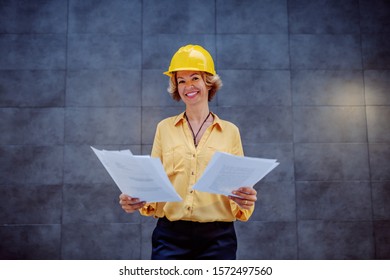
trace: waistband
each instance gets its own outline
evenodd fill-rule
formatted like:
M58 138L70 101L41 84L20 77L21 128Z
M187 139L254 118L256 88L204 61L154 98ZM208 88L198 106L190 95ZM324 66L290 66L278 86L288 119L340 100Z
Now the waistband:
M183 220L173 221L168 220L166 217L163 217L158 219L157 225L165 227L174 228L197 228L201 229L214 228L223 228L230 227L234 225L234 222L224 222L220 221L208 222L203 222L187 221Z

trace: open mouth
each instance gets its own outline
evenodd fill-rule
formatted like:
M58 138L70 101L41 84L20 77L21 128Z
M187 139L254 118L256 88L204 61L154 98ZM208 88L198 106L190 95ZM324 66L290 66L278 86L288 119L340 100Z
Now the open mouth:
M185 94L187 97L191 98L198 94L198 91L192 91L194 92L189 92Z

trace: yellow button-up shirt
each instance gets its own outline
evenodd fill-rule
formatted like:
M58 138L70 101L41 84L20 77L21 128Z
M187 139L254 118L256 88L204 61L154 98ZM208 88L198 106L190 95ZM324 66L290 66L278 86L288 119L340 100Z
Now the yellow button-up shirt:
M160 158L166 172L172 184L183 200L180 202L165 202L149 203L139 210L142 215L158 217L165 217L171 221L182 220L201 222L248 220L253 212L254 206L249 210L243 209L226 196L197 191L193 190L192 187L201 176L211 158L216 151L220 151L242 156L243 150L240 136L238 128L232 123L222 120L213 113L214 119L213 124L209 126L203 135L197 147L194 144L192 134L183 112L181 115L168 118L163 120L158 124L153 145L151 156Z

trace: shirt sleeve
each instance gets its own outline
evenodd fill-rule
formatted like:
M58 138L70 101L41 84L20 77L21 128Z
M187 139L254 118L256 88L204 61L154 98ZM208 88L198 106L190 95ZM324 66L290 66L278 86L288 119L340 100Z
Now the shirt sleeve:
M158 124L156 131L152 148L151 157L154 157L162 159L161 153L162 154L161 150L161 146L160 133L159 125ZM152 203L148 203L143 207L139 210L141 215L147 216L151 216L156 214L157 204L156 202Z
M254 206L251 207L251 209L244 209L240 208L238 204L231 200L230 199L231 210L236 219L241 221L245 221L249 220L249 219L252 214L254 210ZM234 145L232 150L234 155L243 156L244 156L244 153L241 140L241 139L238 127L236 133L235 137L235 141L233 142L233 146Z
M232 212L236 218L237 220L244 221L248 221L254 210L254 206L253 206L249 209L243 209L238 206L238 204L233 201L230 201Z
M235 135L235 139L233 143L233 154L239 156L244 156L244 153L241 140L240 133L238 128L235 129L237 129Z

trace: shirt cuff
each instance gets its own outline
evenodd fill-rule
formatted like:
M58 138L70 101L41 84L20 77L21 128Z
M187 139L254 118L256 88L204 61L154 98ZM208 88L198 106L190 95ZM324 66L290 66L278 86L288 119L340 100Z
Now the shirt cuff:
M152 216L155 212L156 207L156 203L149 203L147 204L146 204L139 210L141 215L148 216Z
M248 221L254 210L254 205L249 209L244 209L239 206L236 202L232 201L230 201L232 212L236 219L242 221Z

